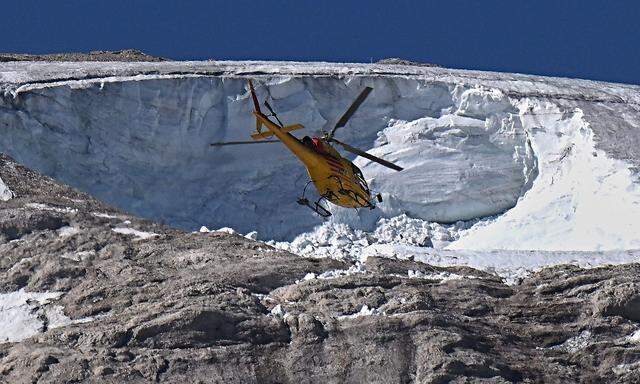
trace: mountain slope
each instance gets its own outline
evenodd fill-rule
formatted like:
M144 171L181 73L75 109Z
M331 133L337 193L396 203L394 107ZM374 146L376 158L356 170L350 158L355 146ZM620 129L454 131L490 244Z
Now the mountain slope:
M497 276L465 267L440 268L417 262L370 257L362 264L296 256L236 235L219 232L186 233L146 221L107 206L89 196L22 167L4 155L0 157L0 176L13 197L0 203L0 285L0 320L3 330L21 329L6 336L11 339L0 344L0 380L13 383L42 382L158 382L275 383L356 382L379 383L474 381L491 382L638 382L640 269L637 264L585 270L569 266L546 269L513 286L506 286Z

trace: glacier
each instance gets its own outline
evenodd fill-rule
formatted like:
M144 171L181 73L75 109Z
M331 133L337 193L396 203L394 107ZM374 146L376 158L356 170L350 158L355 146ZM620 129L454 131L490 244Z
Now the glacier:
M0 63L0 149L26 165L138 215L185 229L229 227L242 233L257 231L259 239L300 254L358 258L370 254L386 254L392 257L421 257L442 264L460 262L489 269L508 264L510 271L581 259L580 252L601 252L598 257L586 256L601 263L635 261L640 239L636 223L640 213L640 192L637 173L640 162L640 86L595 81L405 65L321 63L204 61L200 62L129 63ZM306 128L300 134L317 135L331 127L365 85L373 87L373 92L337 138L401 165L405 170L397 173L365 159L350 157L361 168L372 189L381 193L385 201L374 211L330 207L334 216L326 222L294 203L308 179L304 168L279 144L210 148L209 142L247 139L254 125L246 80L255 79L260 99L268 98L284 123L302 123ZM543 262L513 263L511 254L531 260L530 250Z

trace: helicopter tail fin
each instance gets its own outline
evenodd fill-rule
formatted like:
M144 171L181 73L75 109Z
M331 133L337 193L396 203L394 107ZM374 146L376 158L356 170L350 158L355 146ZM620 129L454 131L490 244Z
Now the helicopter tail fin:
M255 133L250 136L255 140L262 140L270 137L274 134L270 131L262 132L261 134L258 130L258 133ZM305 127L301 124L295 124L287 126L281 128L282 131L287 132L304 128Z

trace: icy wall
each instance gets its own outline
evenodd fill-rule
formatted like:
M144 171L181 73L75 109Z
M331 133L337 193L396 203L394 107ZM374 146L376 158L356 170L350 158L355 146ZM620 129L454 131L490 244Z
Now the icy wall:
M308 179L304 168L279 144L211 148L208 144L213 141L246 139L254 126L245 79L205 76L116 82L95 82L77 86L46 87L5 98L0 120L7 132L0 137L0 150L7 152L25 164L135 213L187 229L228 226L246 232L256 229L262 238L287 239L319 224L318 218L297 205L295 201ZM382 192L386 202L379 211L363 212L362 227L370 227L380 215L393 216L403 213L426 220L451 222L499 213L513 206L530 181L535 162L518 119L512 117L516 110L502 94L437 82L428 82L397 77L265 77L258 79L260 98L269 97L284 123L300 122L308 128L299 134L313 135L332 126L364 86L372 86L374 91L345 129L337 132L340 139L367 150L375 146L395 151L396 146L384 144L402 138L404 153L385 157L407 168L399 174L387 169L367 169L364 174L371 179L373 188Z
M243 233L256 230L260 239L294 240L290 250L309 254L324 246L328 254L349 249L355 254L382 242L443 246L458 249L498 249L595 250L640 248L640 237L634 227L640 214L640 196L636 171L640 161L640 92L637 86L520 75L405 66L309 63L219 62L151 63L0 64L0 151L7 152L21 162L134 213L186 229L231 227ZM397 173L361 158L355 159L375 191L380 191L386 201L373 211L332 208L334 216L326 223L294 202L308 180L303 166L279 144L272 144L211 148L209 142L247 139L254 126L245 79L255 79L260 99L268 98L285 123L302 123L308 128L296 134L317 135L331 127L365 85L375 89L337 138L404 166L405 170ZM433 223L457 223L448 227Z

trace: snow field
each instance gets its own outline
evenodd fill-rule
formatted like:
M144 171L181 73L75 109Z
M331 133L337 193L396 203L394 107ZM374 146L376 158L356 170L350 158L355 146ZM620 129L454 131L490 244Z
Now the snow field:
M531 143L538 160L538 175L531 189L522 196L514 208L501 215L488 225L476 226L461 234L461 239L450 245L448 249L504 249L562 251L596 251L640 249L640 234L638 221L640 217L640 186L636 181L628 163L609 158L606 153L596 148L593 132L581 109L564 110L548 103L523 103L521 117L524 129L531 132Z

